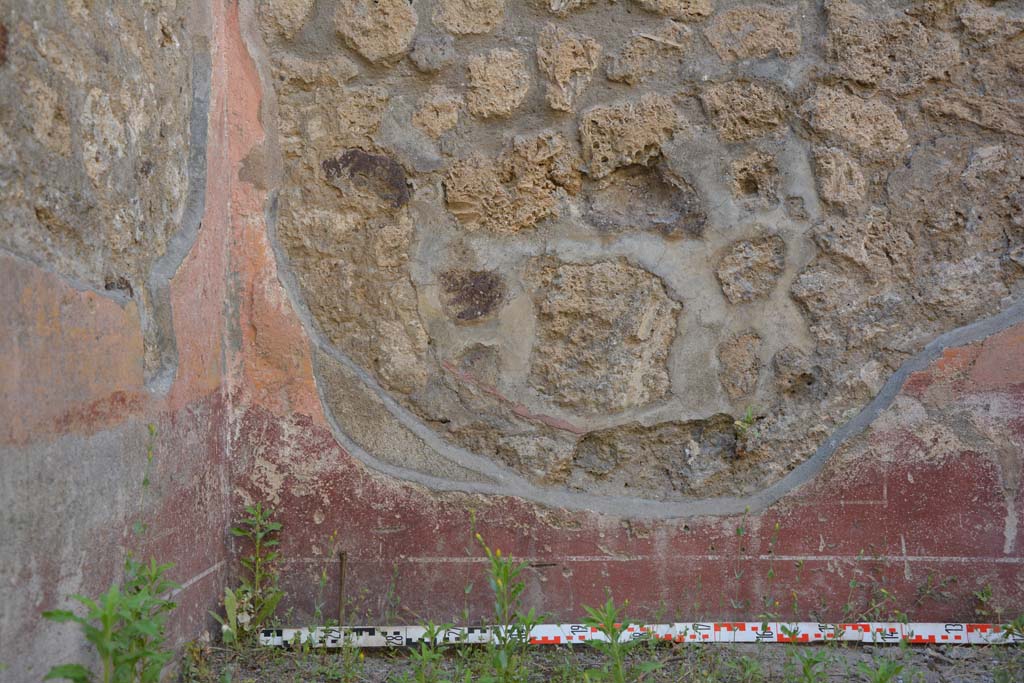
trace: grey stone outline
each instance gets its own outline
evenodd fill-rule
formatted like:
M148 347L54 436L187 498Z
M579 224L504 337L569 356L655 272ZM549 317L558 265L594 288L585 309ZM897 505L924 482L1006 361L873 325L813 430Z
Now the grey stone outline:
M516 497L555 508L586 511L626 518L666 519L699 516L722 516L761 512L791 491L813 479L842 445L861 434L893 401L909 375L925 368L946 349L976 342L1024 321L1024 299L1013 303L997 314L941 334L905 362L890 376L876 396L852 418L840 426L803 462L770 486L751 495L700 499L691 498L674 501L658 501L634 497L598 495L541 487L486 458L448 443L390 395L369 373L329 342L299 294L300 290L287 257L277 239L277 191L269 193L265 216L269 241L277 263L278 278L314 346L313 371L319 399L334 437L351 454L373 469L387 475L436 490ZM322 353L343 365L358 377L381 401L396 420L431 447L439 456L489 479L492 483L454 481L384 462L368 452L343 431L326 402L317 353Z
M205 212L207 173L207 151L212 74L212 46L205 36L196 36L193 46L192 67L192 98L190 116L188 175L189 184L186 202L180 227L172 236L164 253L153 263L145 286L152 310L152 317L145 306L139 306L143 332L146 338L154 341L160 351L156 367L145 367L145 388L154 394L167 394L172 384L178 368L178 350L173 325L173 309L170 293L171 281L196 242Z

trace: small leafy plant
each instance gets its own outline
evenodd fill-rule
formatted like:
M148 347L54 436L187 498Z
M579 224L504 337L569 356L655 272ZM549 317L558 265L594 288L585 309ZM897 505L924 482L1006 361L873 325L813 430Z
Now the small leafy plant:
M627 653L641 640L623 639L628 632L628 624L624 615L624 609L629 605L616 606L613 599L610 595L606 602L598 608L583 606L588 615L584 620L584 624L598 630L607 640L589 640L588 644L601 652L608 658L608 662L600 672L587 672L591 681L603 678L614 683L625 683L628 673L644 674L659 669L661 664L656 661L644 662L635 667L635 671L628 671L625 661Z
M103 683L156 683L163 668L174 653L165 647L166 618L176 604L164 597L178 586L166 578L165 574L172 566L151 560L148 564L137 561L129 554L125 561L124 580L121 586L114 585L105 593L94 600L80 595L70 596L86 608L86 616L80 616L69 610L54 610L43 612L43 618L60 623L72 622L79 624L87 640L96 648L103 669L99 680ZM91 670L80 664L67 664L53 667L43 680L69 680L75 683L90 683L97 678Z
M742 438L756 438L757 434L756 426L757 418L754 406L748 406L745 411L744 415L740 418L734 421L734 427L738 436Z
M514 561L510 558L503 556L500 549L491 550L478 532L475 537L488 558L488 581L494 596L495 620L495 631L489 650L489 674L480 678L483 683L510 683L526 680L525 662L527 654L526 650L530 631L544 619L532 608L523 612L522 596L526 584L519 578L529 563Z
M873 662L874 666L868 664L863 662L859 663L857 668L866 678L871 683L892 683L904 670L904 665L899 663L894 660L883 657L880 661Z
M245 539L251 546L252 552L240 560L247 575L242 578L240 586L234 590L226 587L224 599L225 617L211 613L222 626L222 636L225 643L239 646L249 637L254 634L270 619L284 594L278 587L278 575L274 566L280 558L280 553L273 549L279 545L278 535L282 528L282 524L273 520L274 511L259 503L245 507L247 516L230 532L235 536Z
M413 680L417 683L433 683L438 680L444 655L442 649L442 644L438 642L453 624L436 624L431 620L425 627L425 633L417 648L411 650L410 655L413 671Z
M744 655L726 664L727 668L734 676L738 683L760 683L765 680L765 673L761 664L757 659Z
M827 649L807 648L802 648L793 651L791 660L792 670L789 680L802 683L823 683L828 680L828 666L831 662L831 654Z

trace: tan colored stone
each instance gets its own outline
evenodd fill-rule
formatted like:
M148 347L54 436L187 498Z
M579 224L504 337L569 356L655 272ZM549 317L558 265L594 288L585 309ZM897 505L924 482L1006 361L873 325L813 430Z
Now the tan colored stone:
M786 58L795 56L800 51L801 37L795 21L797 14L796 8L777 8L766 5L754 5L734 8L718 14L704 31L704 35L722 60L729 61L748 59L762 59L775 55Z
M573 11L593 4L595 0L549 0L548 5L549 11L559 16L565 16Z
M922 108L933 116L957 119L974 124L982 128L1024 137L1024 114L1018 104L1001 98L989 97L980 97L960 92L951 92L942 96L930 97L922 100Z
M335 24L339 33L348 45L369 61L375 63L396 61L408 51L417 25L417 16L414 5L407 0L340 0L335 17Z
M961 61L960 49L954 38L938 31L926 29L923 25L899 11L880 12L849 0L830 0L827 4L829 34L827 46L830 60L834 62L837 75L864 85L878 86L883 89L903 94L919 89L928 81L948 79L949 70Z
M284 199L278 227L278 234L295 270L311 313L330 342L349 355L361 366L374 373L388 389L409 394L423 386L427 379L426 360L428 337L419 318L416 293L408 276L409 250L414 230L407 211L400 211L395 216L367 217L357 203L344 208L325 209L307 206L293 196Z
M687 26L672 20L665 20L658 30L638 32L625 40L618 52L610 56L607 62L606 73L609 80L635 85L642 82L652 75L666 71L672 59L681 61L692 40L692 32Z
M414 126L428 136L435 139L452 128L457 124L462 103L462 98L441 86L436 86L417 102L417 108L412 115L412 122Z
M477 153L454 162L449 169L444 181L446 203L449 210L468 231L481 230L502 234L514 233L534 226L543 219L557 215L559 189L575 194L579 188L579 177L567 142L559 133L543 132L536 135L515 137L512 148L493 161Z
M656 232L667 239L687 238L701 238L707 218L700 196L684 178L672 173L662 163L652 167L634 165L620 169L602 179L588 192L586 218L603 231L620 232L643 230Z
M303 26L314 4L314 0L265 0L258 5L260 19L264 26L272 30L287 39L291 39Z
M737 197L757 199L767 204L772 204L778 201L778 192L780 184L780 175L775 159L771 154L761 151L755 151L731 163L730 168L733 192Z
M644 164L660 155L662 145L670 139L679 126L679 116L671 100L664 96L649 92L638 99L590 108L581 115L579 126L582 155L589 176L596 179L606 176L617 168L634 164Z
M772 363L775 376L775 383L779 392L790 397L803 395L813 390L818 382L818 374L820 369L815 367L806 353L795 346L786 346L775 354Z
M111 108L108 94L97 88L92 88L86 98L80 121L83 132L82 138L83 160L86 171L96 188L103 184L111 167L124 153L124 149L127 144L123 125L114 115Z
M840 257L866 270L877 281L908 274L915 248L915 244L905 230L890 221L884 209L876 206L863 217L851 218L830 217L815 227L813 235L816 243L824 252Z
M844 206L852 206L862 202L866 193L866 181L859 164L842 149L824 146L819 146L814 149L815 172L818 183L819 196L826 202Z
M448 34L432 35L419 35L415 40L410 54L410 58L415 67L423 73L437 73L449 65L455 59L454 39Z
M716 274L726 298L732 303L747 303L759 299L768 298L785 267L786 247L781 237L773 235L752 240L742 240L731 245L716 269Z
M33 114L31 128L34 136L51 151L63 155L70 154L71 134L67 112L56 91L37 78L30 76L25 83L25 95Z
M537 318L537 336L532 355L530 377L531 384L558 404L585 413L619 411L644 405L664 397L670 388L666 364L669 347L675 335L680 304L669 298L661 281L655 276L622 260L583 264L562 263L545 259L535 264L531 274Z
M272 70L275 77L275 87L280 94L285 96L298 92L309 92L326 88L338 88L358 75L359 70L352 60L342 55L335 55L327 60L306 59L286 52L272 62Z
M712 496L723 492L723 486L733 465L738 464L736 436L732 416L717 413L704 420L662 422L649 426L633 423L589 433L579 441L573 453L571 485L607 495L635 495L639 490L656 499L669 499L680 496Z
M332 136L334 144L366 144L379 129L388 100L388 94L385 89L371 86L346 88L342 91L342 96L338 102L336 111L327 110L336 117L333 121L328 122L329 130L336 130L336 136Z
M779 128L786 121L786 104L781 94L771 86L737 81L732 81L708 86L701 95L701 100L712 122L722 139L728 141L740 141L762 136Z
M505 0L441 0L433 16L434 22L454 34L482 34L491 32L501 24L504 18L504 12Z
M983 40L986 44L997 45L1024 32L1024 15L1014 14L996 7L987 7L974 2L966 2L959 8L959 17L969 35L977 39Z
M480 118L508 115L522 104L530 88L530 76L525 58L521 52L513 50L495 49L483 55L471 57L468 64L469 76L469 88L466 99L470 113Z
M535 434L515 434L499 437L496 449L498 456L511 466L535 480L545 484L562 483L571 464L573 445L571 440L552 438L548 436Z
M548 23L538 37L537 54L538 66L548 79L546 95L549 106L553 109L563 111L573 111L575 107L575 100L588 84L599 62L602 47L589 36L573 33L553 24Z
M687 21L693 21L702 19L710 15L713 10L711 0L634 0L645 9L675 19Z
M752 332L747 332L729 338L718 345L717 351L719 366L719 380L730 400L734 401L750 395L756 387L761 365L758 355L762 341L760 336Z
M811 127L824 136L871 158L890 157L904 151L907 147L908 135L894 109L877 98L865 99L836 88L820 86L801 110L809 116Z

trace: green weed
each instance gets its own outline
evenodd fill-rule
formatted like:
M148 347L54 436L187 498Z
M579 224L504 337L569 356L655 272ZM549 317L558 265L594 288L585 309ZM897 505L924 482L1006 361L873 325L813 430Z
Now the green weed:
M235 536L245 539L251 546L252 553L240 559L246 574L237 589L226 588L223 602L225 611L225 617L210 612L221 625L224 642L238 647L270 619L284 594L278 587L278 576L274 567L281 555L274 549L279 543L278 535L282 528L281 524L273 520L274 511L258 504L245 507L247 516L230 532Z
M102 666L101 683L156 683L163 668L174 653L165 647L166 618L176 604L163 596L178 586L165 578L165 573L173 566L169 564L158 565L153 559L147 564L135 560L129 555L125 561L123 585L112 585L108 591L94 600L80 595L70 596L86 608L86 616L80 616L69 610L54 610L43 612L43 618L60 623L71 622L79 624L86 639L96 650ZM75 683L87 683L96 679L94 673L81 664L67 664L53 667L43 680L69 680Z
M526 585L520 578L528 563L516 562L502 554L500 549L491 550L478 532L475 537L488 558L488 581L494 597L494 631L492 640L488 649L489 659L488 673L479 679L483 683L513 683L526 680L527 674L525 665L529 634L534 627L543 621L544 617L537 614L533 608L524 612L521 598Z
M891 659L881 658L872 662L873 666L863 662L859 663L857 667L860 672L866 677L869 683L890 683L896 680L899 675L903 672L905 666Z
M642 674L662 668L658 661L645 661L636 666L633 671L628 671L625 663L627 654L641 639L623 641L623 637L627 632L628 624L623 610L628 604L617 607L610 595L602 606L595 608L583 606L588 615L584 620L584 624L598 630L608 641L590 640L587 644L603 653L609 661L599 672L587 672L588 678L593 681L604 680L614 683L626 683L628 674Z

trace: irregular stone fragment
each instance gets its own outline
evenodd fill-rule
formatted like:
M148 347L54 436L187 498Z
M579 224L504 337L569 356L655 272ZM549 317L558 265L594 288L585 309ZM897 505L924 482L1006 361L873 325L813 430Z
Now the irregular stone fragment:
M975 255L969 258L952 261L933 260L920 276L922 297L920 303L926 305L931 315L939 315L959 325L977 319L993 309L993 302L999 302L1010 294L1005 284L991 276L997 261L987 255Z
M815 227L813 235L816 242L823 251L837 256L863 268L876 280L885 280L908 272L915 249L914 242L905 230L890 221L884 209L876 206L863 217L845 219L838 217L830 217Z
M901 12L879 12L848 0L831 0L825 5L828 12L828 53L838 75L864 85L878 86L883 89L902 94L916 90L929 81L947 79L951 68L961 61L959 46L952 37L934 30L930 31L918 22Z
M717 353L720 367L719 380L730 400L735 401L751 394L756 387L761 364L758 354L762 339L756 333L748 332L730 338L719 344Z
M462 372L470 376L474 381L489 387L494 387L498 384L500 359L498 349L490 345L475 343L461 351L456 359L456 367Z
M634 0L645 9L677 20L691 21L703 19L712 13L712 5L711 0Z
M951 117L972 123L982 128L1024 137L1024 113L1019 105L1007 100L991 97L979 97L960 92L952 92L940 97L930 97L922 100L922 109L936 117Z
M347 145L372 144L372 137L379 131L388 99L388 94L384 88L370 86L347 88L343 89L337 111L331 111L332 118L318 130L325 137ZM306 138L311 142L317 140L318 135L312 134ZM306 132L311 132L311 126L306 128Z
M835 147L819 146L814 149L815 172L818 183L819 196L826 202L844 206L856 205L862 201L866 193L866 181L859 164L843 150Z
M324 160L320 165L328 181L346 180L359 189L368 190L395 208L401 207L408 203L410 195L405 172L401 165L388 156L368 153L360 149L355 148L346 150L337 157Z
M959 10L959 17L969 35L984 42L985 44L995 46L1024 32L1024 14L1013 14L995 7L987 7L971 1L963 4Z
M634 164L644 164L660 155L662 145L670 139L679 125L678 114L669 98L649 92L638 99L590 108L582 114L579 124L579 131L583 159L587 166L587 173L591 178L598 179L607 175L617 168Z
M272 62L272 69L275 79L275 87L280 95L287 96L299 92L310 92L315 89L336 88L357 76L359 72L352 60L341 55L336 55L327 60L310 60L286 52Z
M675 333L680 305L669 298L660 280L655 276L622 260L583 264L562 263L544 259L535 264L530 278L533 282L537 321L536 339L531 359L530 383L558 404L585 413L619 411L641 406L664 397L670 388L666 360Z
M126 142L123 124L114 116L111 109L109 96L97 88L92 88L87 96L81 118L83 133L83 161L87 173L97 188L102 183L111 167L124 153Z
M740 141L762 136L778 128L786 119L786 105L780 93L772 87L753 83L731 81L710 86L703 91L701 98L704 107L723 140L730 141Z
M423 35L415 39L410 57L416 68L423 73L436 73L450 64L455 57L454 42L453 38L448 35L435 36Z
M372 63L395 61L408 51L417 25L417 15L413 4L406 0L340 0L335 18L335 26L347 44Z
M469 88L466 98L469 111L475 116L485 118L509 114L521 105L529 89L530 77L525 59L522 53L514 50L494 49L484 55L478 55L470 58L468 65L469 73Z
M724 294L731 303L748 303L757 299L766 298L771 292L784 269L786 249L783 239L776 234L752 240L742 240L733 244L719 263L716 273Z
M514 137L512 148L495 160L489 159L478 153L455 161L449 169L444 181L446 203L449 210L468 231L481 229L500 234L508 234L532 227L542 220L558 214L557 194L560 188L570 193L578 192L580 180L567 141L559 134L545 131L535 135Z
M559 16L564 16L577 9L593 4L594 0L549 0L548 5L550 12Z
M759 199L768 205L778 202L778 190L780 183L779 170L773 156L763 151L756 151L734 162L730 166L732 179L733 193L740 197Z
M692 32L687 26L671 20L666 20L657 31L635 33L625 41L619 51L608 59L606 67L606 74L609 80L634 85L657 73L663 73L670 69L670 57L680 61L691 42Z
M654 230L666 238L701 237L707 219L700 198L692 187L684 180L666 172L663 164L653 168L634 166L620 169L603 179L598 187L588 197L587 218L600 227L617 231L636 230Z
M515 469L542 483L559 483L565 476L564 470L571 464L573 441L564 439L558 440L548 436L533 434L519 435L515 434L501 437L498 442L496 450L499 457Z
M505 0L441 0L434 14L433 21L454 34L484 34L492 31L503 21Z
M826 137L849 147L870 158L886 158L905 150L909 136L894 110L878 98L865 99L836 88L817 87L816 92L804 106L801 111L808 115L812 128Z
M56 91L34 76L30 76L23 87L26 103L30 106L33 113L31 127L32 132L36 139L53 152L62 155L70 154L71 134L67 112Z
M431 138L437 138L442 134L455 127L458 121L462 99L442 86L438 86L431 89L417 104L417 108L411 117L413 125Z
M781 394L789 396L798 396L813 390L818 382L820 369L814 366L806 353L794 346L787 346L777 352L772 363L774 369L776 386Z
M484 318L495 312L504 299L506 289L504 281L498 272L460 269L452 269L442 272L439 276L443 303L452 318L459 322L471 322Z
M1021 205L1024 182L1024 150L1018 145L973 145L958 134L916 145L908 161L890 174L887 185L887 206L894 222L908 229L919 228L922 233L913 235L921 250L917 260L921 262L932 260L965 260L980 254L994 255L1023 240ZM1003 279L999 269L993 268L988 271L992 279Z
M809 216L803 197L797 196L788 196L784 202L784 206L786 213L789 217L799 221L807 220Z
M893 286L875 292L861 273L847 273L828 262L818 260L798 275L791 288L791 296L806 309L810 321L809 330L823 350L833 358L845 351L874 346L887 340L890 344L906 331L908 321L914 317L907 309L907 299L901 291Z
M573 474L569 483L608 494L628 494L642 491L653 498L662 499L680 495L712 495L718 488L714 480L727 472L736 460L736 436L731 415L719 414L704 420L664 422L649 426L634 423L586 434L575 447L572 460Z
M719 13L704 31L705 36L722 60L729 61L748 59L762 59L775 55L785 58L794 56L800 51L801 36L795 24L797 9L793 8L777 8L766 5L755 5L735 8Z
M553 109L563 111L573 111L576 97L583 91L591 79L593 70L597 67L601 51L600 45L588 36L573 33L553 24L548 24L542 31L538 40L537 53L538 66L548 79L546 96L549 106Z
M266 0L259 4L259 15L263 25L273 30L280 35L287 39L291 39L302 27L314 3L314 0Z

